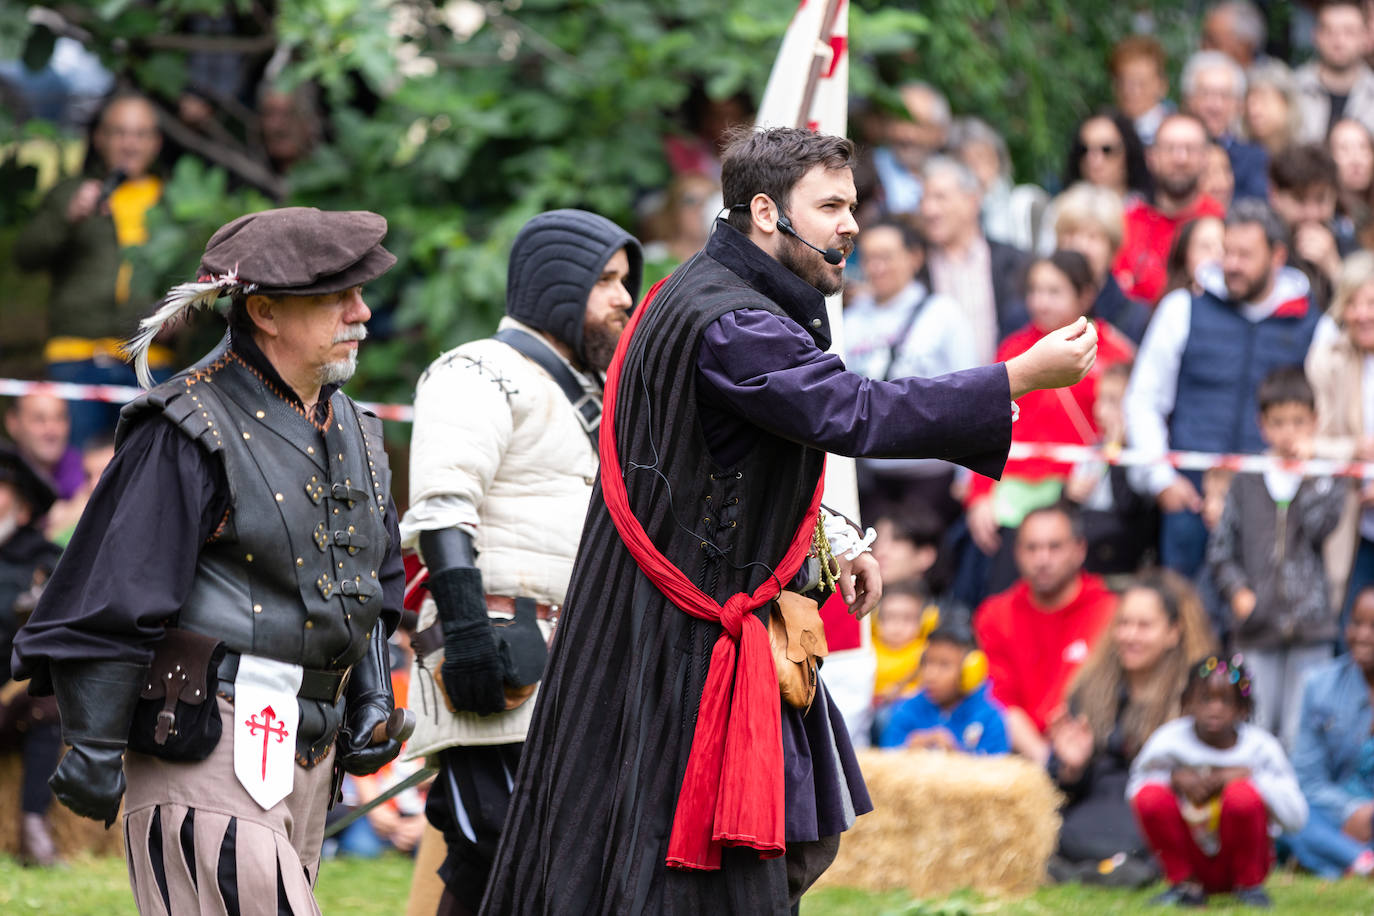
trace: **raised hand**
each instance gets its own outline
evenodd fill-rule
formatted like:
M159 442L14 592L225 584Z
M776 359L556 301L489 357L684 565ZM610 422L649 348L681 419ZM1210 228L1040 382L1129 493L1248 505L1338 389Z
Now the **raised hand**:
M1095 362L1098 338L1095 327L1083 316L1073 323L1047 334L1025 352L1007 361L1006 365L1013 401L1034 390L1065 387L1071 386L1084 378Z

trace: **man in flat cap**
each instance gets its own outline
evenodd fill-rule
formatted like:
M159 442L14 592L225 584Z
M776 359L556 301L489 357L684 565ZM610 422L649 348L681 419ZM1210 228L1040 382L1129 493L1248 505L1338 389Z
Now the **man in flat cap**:
M418 381L411 455L411 501L400 528L407 547L417 547L428 568L430 599L421 606L411 693L418 696L419 721L408 755L437 754L441 770L428 799L427 816L443 833L448 853L439 873L445 885L439 916L477 913L505 816L546 653L545 645L565 596L597 471L602 379L639 291L643 257L638 241L608 219L587 211L563 209L537 215L520 230L510 253L505 315L494 337L465 344L439 356Z
M57 764L62 749L56 705L51 697L29 697L22 683L11 680L9 657L17 628L60 557L62 550L43 535L40 522L56 498L55 485L12 444L0 439L0 718L9 724L0 730L0 752L18 752L22 761L19 855L23 864L45 866L57 864L57 852L46 817L53 798L46 781Z
M374 213L287 208L243 216L218 230L207 244L197 282L177 286L144 323L129 348L142 377L147 345L165 323L229 295L229 334L211 355L123 408L115 453L34 613L15 641L15 661L35 693L56 692L68 751L50 782L59 800L80 814L113 823L123 796L125 845L136 904L143 913L236 912L249 900L276 900L276 913L319 913L311 891L318 872L324 822L338 772L371 773L399 752L387 724L393 710L386 641L399 619L404 576L380 421L338 390L351 374L370 313L360 290L396 261L381 244L387 222Z

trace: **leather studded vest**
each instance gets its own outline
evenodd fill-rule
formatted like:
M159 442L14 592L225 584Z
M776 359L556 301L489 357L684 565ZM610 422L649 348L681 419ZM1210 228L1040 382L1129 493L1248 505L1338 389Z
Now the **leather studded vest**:
M379 420L338 391L331 398L329 424L323 433L232 350L220 350L205 363L149 391L123 411L125 423L144 411L157 410L221 461L230 491L230 508L213 538L202 547L191 594L179 615L179 626L218 637L230 649L326 670L344 669L359 659L383 605L378 573L390 546L384 517L391 480Z

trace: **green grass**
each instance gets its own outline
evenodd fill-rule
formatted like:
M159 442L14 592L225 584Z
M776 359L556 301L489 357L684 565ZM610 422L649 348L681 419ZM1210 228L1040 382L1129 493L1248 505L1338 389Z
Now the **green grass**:
M85 858L53 871L21 868L12 858L0 855L0 915L11 916L137 916L123 858ZM370 861L342 859L324 863L315 893L324 914L347 916L387 916L404 913L413 867L413 861L395 854Z
M1161 913L1144 904L1158 888L1133 893L1114 890L1068 886L1044 888L1022 901L999 901L963 894L938 902L917 902L901 891L877 894L850 889L829 888L809 894L802 907L803 916L983 916L988 913L1015 916L1126 916ZM45 871L21 868L11 859L0 856L0 914L11 916L133 916L135 912L122 859L83 859L61 870ZM338 860L324 864L316 893L323 912L332 916L390 916L403 913L410 883L411 861L393 854L374 861ZM1350 880L1332 883L1279 871L1267 883L1279 914L1363 916L1374 913L1374 881ZM1256 911L1228 905L1228 898L1218 897L1207 912L1216 916L1252 914Z
M1018 901L990 900L967 894L936 902L916 902L903 892L876 894L850 889L823 889L806 896L802 908L802 916L981 916L986 913L1013 916L1126 916L1172 912L1148 906L1147 900L1162 889L1162 885L1137 892L1069 885L1043 888L1031 897ZM1374 881L1354 879L1337 882L1322 881L1308 876L1279 872L1272 876L1266 886L1275 902L1274 913L1320 916L1369 916L1374 913ZM1205 911L1214 916L1236 916L1260 913L1254 909L1231 905L1229 896L1217 896Z

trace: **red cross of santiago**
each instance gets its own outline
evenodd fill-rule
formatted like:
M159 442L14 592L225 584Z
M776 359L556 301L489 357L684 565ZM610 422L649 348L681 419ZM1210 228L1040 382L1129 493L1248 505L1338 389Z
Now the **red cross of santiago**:
M245 722L251 736L261 730L263 737L262 769L261 778L265 781L267 753L270 740L274 735L278 743L282 743L287 735L287 730L282 722L278 720L272 707L268 705L253 716L249 717ZM259 721L258 716L263 717Z

